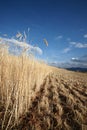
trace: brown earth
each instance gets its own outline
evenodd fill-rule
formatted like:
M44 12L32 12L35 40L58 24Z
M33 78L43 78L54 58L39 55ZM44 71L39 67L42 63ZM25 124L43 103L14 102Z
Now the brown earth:
M21 116L19 120L19 124L14 126L12 129L13 130L83 130L81 129L87 130L87 74L85 73L73 72L61 69L59 69L53 68L53 72L45 78L43 84L42 84L40 89L36 94L36 96L32 99L32 103L30 107L28 112L24 115Z
M59 69L53 68L53 72L45 78L43 83L40 88L40 89L32 99L32 102L30 107L27 113L21 116L18 123L17 124L12 126L12 129L10 125L9 128L9 130L52 130L87 130L87 74L85 73L73 72L61 69ZM5 111L4 105L0 102L0 122L2 122L4 113Z

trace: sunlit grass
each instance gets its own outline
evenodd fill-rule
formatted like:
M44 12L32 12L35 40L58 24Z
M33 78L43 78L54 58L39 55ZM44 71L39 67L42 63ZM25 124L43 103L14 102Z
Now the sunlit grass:
M64 69L60 69L53 67L48 66L44 61L40 60L36 60L33 54L31 53L26 53L30 49L27 43L18 41L16 41L18 45L18 46L23 47L21 52L20 55L15 55L9 52L9 44L5 43L0 44L0 130L63 130L61 129L68 130L74 130L74 128L79 130L84 127L85 128L87 128L86 126L87 122L87 102L86 104L87 98L87 75L86 73L74 72L68 71ZM22 35L23 34L19 33L15 36L20 40L22 39ZM24 42L26 39L26 35L24 31ZM44 41L47 46L49 46L48 45L47 41ZM2 43L2 38L1 41Z
M26 53L25 56L23 52L23 54L19 56L15 56L8 53L6 52L8 51L2 48L1 50L0 57L0 99L3 103L5 107L5 111L4 116L2 123L2 129L5 129L4 126L6 123L7 121L7 127L9 126L13 117L15 121L18 121L19 116L25 112L27 112L31 103L32 98L34 97L36 92L40 89L41 84L42 84L44 79L50 72L51 71L49 67L44 63L42 63L38 61L37 62L33 56L26 56ZM7 115L11 115L9 117L9 119L7 119Z

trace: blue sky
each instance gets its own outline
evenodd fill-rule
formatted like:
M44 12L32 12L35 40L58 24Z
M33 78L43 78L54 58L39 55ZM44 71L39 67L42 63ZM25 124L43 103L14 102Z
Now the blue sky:
M8 41L13 39L11 38L17 34L17 32L21 32L21 33L25 31L27 34L27 30L30 29L28 35L27 40L27 44L29 44L29 42L32 47L37 45L37 48L33 48L40 52L42 51L43 52L39 54L41 55L36 55L41 59L45 60L49 63L57 66L66 67L87 67L87 0L19 0L1 0L0 3L0 36L3 40L4 41ZM43 40L45 37L49 44L48 47L44 44ZM7 34L7 36L5 35L3 34Z

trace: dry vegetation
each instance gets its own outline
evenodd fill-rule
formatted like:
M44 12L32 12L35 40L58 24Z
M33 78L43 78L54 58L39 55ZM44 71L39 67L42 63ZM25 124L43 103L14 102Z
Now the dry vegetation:
M87 120L87 74L76 72L71 72L66 70L53 68L54 67L50 67L43 63L38 62L32 57L28 57L23 55L21 56L14 56L7 53L6 54L6 50L3 54L1 49L0 56L0 130L79 130L84 129L86 130Z

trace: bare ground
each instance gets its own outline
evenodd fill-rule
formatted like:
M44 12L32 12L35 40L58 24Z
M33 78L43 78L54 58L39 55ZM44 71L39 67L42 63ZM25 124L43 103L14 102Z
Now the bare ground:
M71 72L66 70L58 69L53 68L54 71L44 79L44 81L40 88L40 89L32 99L32 103L30 107L28 112L20 117L19 122L19 123L12 127L11 130L83 130L81 129L87 130L86 127L87 129L87 74L85 74L77 72ZM2 114L1 117L3 116L3 113L0 112ZM3 110L4 112L4 107Z

